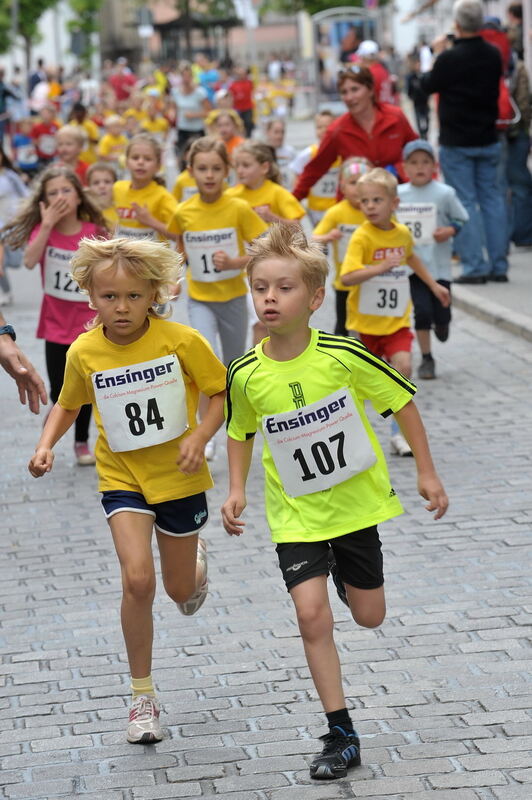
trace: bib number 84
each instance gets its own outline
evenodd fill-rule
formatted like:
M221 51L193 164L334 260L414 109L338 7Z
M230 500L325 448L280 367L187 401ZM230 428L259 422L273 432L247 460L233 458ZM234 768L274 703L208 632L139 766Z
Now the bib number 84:
M312 444L310 448L310 452L314 460L314 465L322 475L330 475L337 467L342 468L346 466L344 454L344 448L345 434L341 431L327 439L330 444L336 443L336 461L327 443L323 441L317 441ZM298 462L302 470L302 474L301 479L305 482L316 478L316 473L311 471L302 449L298 448L293 452L293 459Z
M140 436L146 432L146 425L155 425L159 431L163 429L164 418L161 415L155 398L151 398L147 400L146 415L146 423L142 418L141 414L142 410L140 405L136 403L129 403L124 407L125 413L129 420L129 426L131 433L135 436Z

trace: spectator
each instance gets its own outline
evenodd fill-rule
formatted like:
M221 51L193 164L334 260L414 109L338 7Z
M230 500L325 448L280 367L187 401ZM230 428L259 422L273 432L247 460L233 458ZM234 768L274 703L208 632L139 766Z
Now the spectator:
M21 350L15 343L16 335L12 326L7 324L2 314L0 312L0 366L16 381L19 393L19 397L22 404L28 403L30 410L38 415L40 403L46 404L48 400L43 380Z
M530 85L529 76L523 61L518 60L514 68L512 79L512 95L520 114L520 120L510 127L506 133L507 147L506 177L511 194L510 239L516 246L532 246L532 176L528 167L528 159L530 151L530 129L532 113L530 102Z
M44 60L40 57L37 62L37 67L35 71L30 74L28 81L28 95L32 96L31 95L35 87L42 81L46 81L47 77L44 67Z
M523 59L523 16L522 3L512 3L507 7L508 35L513 49L516 53L519 59Z
M483 7L480 0L457 0L452 8L457 37L452 47L446 50L446 36L433 43L433 50L440 51L431 71L422 77L422 86L428 94L439 93L438 111L440 126L440 163L446 182L455 189L470 218L455 239L455 248L462 261L463 274L457 279L457 283L484 284L488 278L500 282L507 282L507 233L505 201L496 175L501 155L501 146L497 138L498 99L502 68L501 56L496 48L484 41L480 33L483 23ZM487 257L483 254L485 244L487 249Z
M390 73L386 66L379 59L379 46L376 41L368 40L364 40L360 45L353 59L353 60L369 69L373 77L375 97L379 103L394 103L393 87Z
M406 75L406 85L408 97L413 103L416 120L416 124L421 138L426 139L428 138L430 112L428 100L428 96L424 90L421 82L422 72L419 58L413 63L413 69Z

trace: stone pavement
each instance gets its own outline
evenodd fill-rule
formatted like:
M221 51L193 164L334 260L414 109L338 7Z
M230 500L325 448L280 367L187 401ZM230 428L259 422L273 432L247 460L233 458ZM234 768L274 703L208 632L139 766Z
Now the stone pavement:
M529 399L532 371L530 342L456 309L450 342L434 346L439 380L421 384L418 400L432 443L433 454L452 501L447 517L435 524L416 492L413 461L389 457L390 470L407 513L382 526L389 616L379 630L359 630L335 595L332 599L349 705L362 741L363 766L337 782L310 784L307 765L323 732L322 715L264 521L260 461L254 460L249 483L246 535L229 540L217 514L227 486L222 434L213 469L216 485L210 494L211 520L208 527L211 596L196 617L184 618L159 588L154 609L156 630L153 672L164 707L167 738L157 746L131 746L124 741L129 681L119 621L120 575L108 530L100 510L94 472L74 466L71 434L59 445L53 474L37 481L25 469L39 432L41 421L19 406L12 381L0 374L1 453L0 506L3 533L0 542L0 797L39 800L152 800L197 797L228 800L339 800L346 797L391 800L529 800L532 796L530 693L530 533L532 525L532 409ZM44 374L43 345L34 339L40 290L36 273L13 273L16 302L6 313L19 335L20 344ZM474 294L503 306L503 291L512 288L512 284L476 288ZM333 298L331 292L314 325L330 328ZM178 302L173 319L187 320L183 302ZM385 444L388 424L374 420Z

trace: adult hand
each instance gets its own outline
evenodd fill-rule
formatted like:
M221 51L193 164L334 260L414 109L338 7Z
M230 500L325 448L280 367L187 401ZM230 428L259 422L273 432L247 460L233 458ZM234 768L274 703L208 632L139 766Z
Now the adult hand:
M5 334L0 336L0 364L9 375L16 381L19 393L19 397L22 404L28 403L30 410L38 415L41 401L45 405L48 401L46 390L42 379L33 366L9 335Z

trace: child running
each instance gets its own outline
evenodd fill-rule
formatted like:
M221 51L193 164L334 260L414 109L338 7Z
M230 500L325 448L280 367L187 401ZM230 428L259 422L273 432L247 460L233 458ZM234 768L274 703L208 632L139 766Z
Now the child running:
M420 139L409 143L403 149L404 170L410 182L398 187L399 205L396 214L399 221L407 225L414 239L415 252L422 260L438 283L450 290L451 280L452 239L470 217L452 187L433 179L436 162L433 148L427 141ZM435 363L431 350L431 328L439 341L444 342L448 339L451 316L451 308L442 304L417 275L411 275L409 279L414 309L415 329L422 357L417 376L422 379L432 379L436 378Z
M81 160L80 156L86 144L86 136L84 131L81 127L72 125L65 125L56 133L57 153L57 161L58 165L67 167L74 171L83 185L86 185L86 175L88 167L88 163Z
M101 162L97 162L90 165L87 171L87 179L88 191L94 202L100 209L111 231L115 231L119 223L119 218L113 203L113 188L117 178L116 172L114 168L110 163Z
M26 246L23 263L29 270L40 264L44 291L36 337L45 339L45 355L52 402L57 402L63 382L67 351L74 340L85 330L85 326L94 315L89 306L86 295L82 294L70 276L70 261L82 238L107 235L106 223L100 211L84 192L78 178L69 168L52 166L45 170L36 182L33 192L20 211L7 227L6 243L14 248ZM88 445L91 405L83 405L75 420L75 438L74 449L78 466L94 465L95 459Z
M281 183L286 189L291 191L293 187L293 174L290 168L291 163L298 154L293 146L285 144L286 125L283 120L274 118L268 121L265 128L266 138L266 143L274 149L276 159L281 175Z
M332 243L335 268L335 276L333 284L335 290L336 308L336 321L334 334L347 335L346 321L347 305L347 295L349 288L343 285L340 279L341 266L346 254L350 238L356 229L365 221L365 217L359 206L357 190L357 183L360 176L368 172L372 167L366 159L354 156L343 163L340 172L340 187L344 196L343 200L329 208L314 230L312 240L324 244Z
M413 335L410 329L411 302L408 275L410 267L444 306L450 305L450 295L447 288L437 283L413 250L414 243L408 228L393 221L393 215L399 202L397 195L397 180L386 170L377 167L359 178L357 188L360 206L367 219L352 235L341 271L341 282L350 288L347 304L347 329L357 335L372 353L385 359L409 379L412 370L411 355ZM390 444L391 452L401 456L412 456L412 450L393 418Z
M131 180L123 180L115 183L113 193L113 203L119 218L119 228L118 235L134 238L165 239L172 238L169 233L168 225L176 211L177 203L173 195L165 188L163 179L157 177L162 163L162 149L160 143L150 134L142 133L135 136L129 143L126 150L126 165L131 175Z
M184 202L198 192L197 184L190 172L188 162L188 158L194 139L190 137L187 141L182 152L182 158L186 165L177 177L173 187L172 192L178 203Z
M32 476L39 477L53 469L53 448L76 419L82 404L93 403L99 433L96 447L97 467L103 508L110 527L121 569L123 589L121 619L131 676L132 699L126 736L129 742L146 744L162 740L160 711L151 675L153 632L152 606L155 592L155 573L151 542L155 526L164 589L184 615L194 614L203 604L208 590L206 545L197 535L208 519L205 491L213 485L204 457L205 444L222 424L225 370L201 335L191 328L159 318L157 308L168 301L168 288L178 279L180 256L163 243L120 238L105 242L84 239L72 261L73 276L97 313L89 329L69 349L63 389L51 412L29 466ZM196 413L200 390L209 396L209 406L202 422L197 426Z
M336 202L339 176L342 160L338 157L329 168L327 172L312 186L307 197L308 216L314 226L323 218L325 211L333 206ZM305 167L314 157L329 125L334 121L335 117L331 111L324 110L315 115L315 129L318 142L309 146L299 153L290 164L290 169L295 176L299 176Z
M381 544L376 526L403 511L390 481L384 456L364 409L366 399L381 416L395 415L415 454L419 493L429 502L425 507L439 519L447 510L448 500L433 465L424 428L412 399L416 389L406 378L375 356L356 340L324 333L309 327L309 318L322 304L328 267L326 258L317 245L308 245L301 230L277 224L253 244L248 269L252 295L258 315L268 329L270 337L229 366L227 380L227 421L230 491L221 511L225 529L231 535L241 535L246 523L241 517L246 505L245 489L256 431L260 428L264 436L263 459L267 518L286 585L293 602L309 668L329 725L322 752L310 763L310 776L316 780L344 777L349 767L360 764L360 743L347 709L338 654L333 637L333 617L327 590L327 574L332 570L337 590L357 623L367 628L380 625L385 615Z

